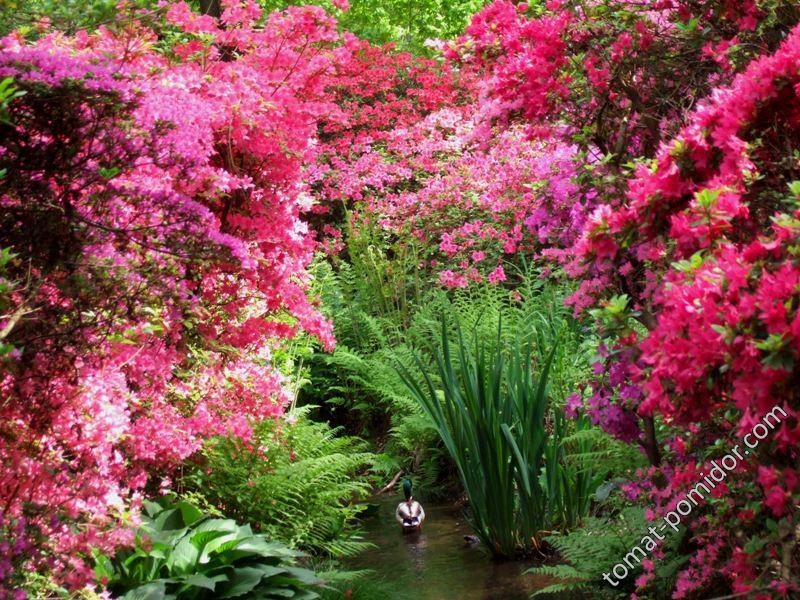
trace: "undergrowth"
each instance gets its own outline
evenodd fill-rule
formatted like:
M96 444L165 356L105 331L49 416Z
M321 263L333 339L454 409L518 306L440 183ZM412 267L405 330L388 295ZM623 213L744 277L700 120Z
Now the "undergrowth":
M308 419L309 408L302 408L290 413L285 421L260 423L256 429L253 440L247 441L219 437L204 448L203 461L184 477L183 483L187 490L201 496L227 516L252 523L257 530L271 538L311 552L337 557L351 556L371 546L359 536L357 517L362 508L355 500L368 494L373 484L366 473L377 459L364 441L354 437L342 435L340 430Z

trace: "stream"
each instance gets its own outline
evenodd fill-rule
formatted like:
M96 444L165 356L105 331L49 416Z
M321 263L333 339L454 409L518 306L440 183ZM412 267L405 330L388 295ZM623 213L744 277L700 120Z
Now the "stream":
M524 562L494 562L480 547L467 545L463 536L472 533L460 511L450 505L425 505L426 519L422 532L404 535L395 520L394 513L400 497L392 494L369 502L377 506L364 521L365 538L378 547L365 552L354 561L353 568L375 570L374 577L402 593L397 597L418 600L527 600L531 593L552 583L552 579L523 574L532 565Z

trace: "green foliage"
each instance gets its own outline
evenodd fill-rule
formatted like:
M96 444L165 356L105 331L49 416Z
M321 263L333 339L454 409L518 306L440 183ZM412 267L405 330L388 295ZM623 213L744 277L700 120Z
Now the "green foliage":
M183 501L172 504L166 499L160 503L146 502L143 523L138 531L134 548L122 552L112 559L104 556L97 556L96 572L98 579L108 582L108 589L126 600L190 599L194 600L244 597L251 598L290 598L311 600L320 597L316 590L322 583L312 571L296 566L295 562L302 554L252 531L249 525L238 525L234 520L213 518L205 515L193 505Z
M386 298L392 289L393 298L399 297L398 286L373 285L372 260L358 259L352 262L338 262L336 271L328 261L318 261L313 268L315 292L320 294L324 310L333 318L338 345L333 354L315 354L310 363L310 383L301 390L301 401L322 406L336 420L347 425L349 429L378 440L386 457L374 466L390 479L398 470L416 474L416 484L423 497L438 494L443 455L435 430L416 402L409 394L394 366L397 356L410 360L413 355L411 348L403 340L410 335L417 335L416 325L403 326L403 310L394 310L392 306L407 306L410 322L417 303L403 303L393 300L386 305L377 299L376 291ZM351 256L357 254L356 248L351 248ZM396 264L392 274L398 271Z
M592 426L587 417L582 416L573 423L574 431L570 434L570 427L561 410L557 408L552 411L552 433L546 443L543 479L547 497L547 509L550 513L552 523L562 528L572 528L579 524L589 514L591 502L596 492L610 471L608 465L596 458L598 452L602 452L602 442L598 443L597 438L609 438L601 430Z
M261 5L271 10L293 4L317 4L323 6L339 18L341 27L375 43L382 44L390 42L396 43L399 49L421 54L427 51L425 41L429 39L452 39L461 33L468 23L471 16L486 4L486 0L464 0L456 3L446 0L350 0L350 10L343 13L332 8L331 0L319 0L312 2L303 2L299 0L260 0Z
M446 447L455 462L470 503L472 526L479 538L494 554L508 556L525 547L544 528L545 500L538 478L542 468L545 436L544 419L547 400L546 389L553 353L543 356L539 378L534 376L531 369L532 348L528 345L518 347L506 363L499 331L496 349L486 352L474 334L471 345L465 341L459 327L456 355L451 354L447 324L442 320L442 351L437 357L438 374L441 380L442 391L425 372L423 383L408 372L401 371L409 388L436 425ZM419 366L426 371L420 360Z
M388 582L376 576L376 571L369 569L341 571L336 564L329 571L324 563L315 564L315 570L319 576L325 580L326 584L320 595L325 600L339 600L346 598L353 600L406 600L408 596L408 590L397 586L397 582Z
M0 80L0 124L12 125L8 112L8 107L11 102L27 93L26 91L20 89L14 85L14 80L10 76Z
M366 421L377 420L380 426L383 414L389 416L389 443L386 449L396 456L409 456L419 461L421 456L436 439L435 432L430 421L420 410L418 405L409 395L392 364L398 355L410 358L410 350L404 346L393 347L388 345L363 355L341 344L333 353L323 359L329 369L337 374L339 380L327 390L328 394L339 392L328 397L329 403L364 415Z
M20 292L20 290L23 286L20 281L6 278L12 271L6 267L18 256L12 252L10 248L2 248L0 251L0 313L5 314L14 307L13 295ZM0 359L9 355L15 349L14 345L4 342L7 336L23 315L23 311L18 309L13 311L0 330ZM0 178L4 174L0 171Z
M457 469L470 501L470 521L478 537L495 554L507 557L536 546L541 532L551 527L574 527L588 513L590 498L606 473L595 471L587 461L569 460L570 450L583 456L593 450L590 438L573 439L575 449L567 445L568 425L555 401L573 388L580 370L574 361L580 355L574 323L563 314L563 303L551 303L554 297L544 292L540 298L522 303L524 307L510 310L512 335L505 334L502 324L503 303L480 302L482 310L472 322L468 340L461 328L465 310L443 311L439 323L440 346L435 352L435 368L431 368L426 357L416 357L417 375L404 366L398 368L406 385L434 423ZM584 419L578 422L578 431L591 428ZM494 334L488 334L487 327L495 327ZM454 325L449 314L457 313Z
M352 500L365 494L371 489L368 478L361 474L377 460L361 439L339 435L340 430L307 419L308 407L289 414L285 422L263 422L256 427L254 438L247 442L229 438L218 438L204 448L204 460L183 478L183 484L188 490L203 496L208 503L238 520L251 522L270 538L310 551L337 556L353 555L370 546L359 537L356 527L356 517L362 508Z
M129 10L120 11L118 0L0 0L0 32L3 36L15 28L28 37L35 37L39 32L37 24L46 18L56 29L69 33L85 28L93 29L100 25L108 25L131 17L135 8L144 8L155 12L158 3L154 0L135 0L129 3Z
M364 300L370 299L372 312L382 317L392 319L398 326L407 323L414 300L418 299L424 282L420 280L418 265L419 257L414 242L397 244L386 231L367 220L362 219L354 225L353 218L348 214L346 229L347 251L350 263L359 283L359 292Z
M314 4L319 5L338 18L342 29L378 44L395 43L399 49L419 54L431 53L426 40L455 38L463 31L472 15L485 5L485 0L466 0L462 2L449 2L445 0L350 0L350 10L343 12L334 6L330 0L320 0L305 2L301 0L259 0L259 4L268 11L279 10L291 5ZM61 31L73 32L82 28L93 29L100 25L109 25L129 17L126 12L120 12L117 0L0 0L0 33L4 34L19 28L25 35L34 36L38 33L36 25L42 18L47 18ZM131 6L146 9L155 13L160 10L155 0L136 0ZM202 0L188 0L195 10L201 11Z
M362 577L350 582L342 583L332 585L335 589L326 592L321 596L327 600L339 600L343 597L353 600L408 600L409 596L409 590L399 589L396 583L379 580L377 580L373 577Z
M642 572L642 567L632 561L635 567L616 589L603 579L603 573L610 573L614 566L622 561L634 546L646 547L642 544L642 538L647 535L650 524L645 516L643 508L628 506L612 517L589 517L581 528L567 534L555 534L545 538L568 564L532 568L528 573L556 578L557 582L536 592L533 596L569 593L571 597L602 598L627 598L634 590L634 581ZM648 598L670 597L668 593L659 595L658 590L672 590L672 585L667 584L687 558L677 553L680 536L667 536L660 546L666 556L656 568L657 589L650 591Z
M623 442L612 437L608 433L597 427L590 426L586 418L583 416L575 421L575 428L563 438L563 443L566 448L566 459L569 464L574 464L579 467L587 467L598 470L602 469L614 478L623 480L635 478L636 469L648 467L647 458L638 445ZM614 484L609 489L613 489Z
M435 289L420 293L407 265L376 250L380 242L348 244L351 262L317 262L314 269L315 292L320 294L325 309L334 320L338 346L332 354L318 354L312 358L310 383L301 394L304 401L324 406L354 430L377 439L383 444L382 450L396 460L385 462L380 469L391 477L398 470L415 474L415 486L426 496L443 494L447 488L447 474L453 472L452 462L442 445L433 423L410 392L395 367L398 362L416 370L414 355L419 354L427 366L433 365L440 331L440 315L447 314L452 323L482 340L490 340L496 335L498 322L503 322L502 337L508 342L537 328L543 330L549 323L563 321L567 324L560 332L562 343L553 358L553 369L559 375L550 382L552 396L560 400L575 391L575 383L587 377L592 345L588 334L566 317L563 300L570 290L543 283L534 270L519 272L519 285L513 292L495 285L478 285L448 293ZM601 434L592 438L593 454L585 460L598 459L593 466L616 455L608 437ZM375 289L383 293L408 298L397 310L386 309L376 294ZM373 276L375 271L391 274L394 284ZM414 376L421 379L422 371L418 369ZM575 447L580 440L574 439L569 443Z

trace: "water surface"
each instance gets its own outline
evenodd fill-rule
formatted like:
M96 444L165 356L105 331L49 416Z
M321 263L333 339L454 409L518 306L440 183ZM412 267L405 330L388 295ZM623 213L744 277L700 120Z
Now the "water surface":
M532 564L523 562L495 562L478 547L466 545L463 535L471 533L459 510L449 505L424 505L427 517L422 532L404 535L394 519L394 511L401 497L389 495L372 501L378 506L363 522L367 539L378 547L365 552L354 561L354 568L367 568L375 570L375 578L383 580L401 597L416 600L526 600L533 591L547 586L553 580L523 574Z

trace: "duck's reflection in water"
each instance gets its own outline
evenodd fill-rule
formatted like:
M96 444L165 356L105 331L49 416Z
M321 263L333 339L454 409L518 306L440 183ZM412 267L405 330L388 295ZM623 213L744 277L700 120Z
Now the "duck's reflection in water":
M425 559L427 543L427 537L422 531L418 530L413 532L403 534L402 536L408 550L412 571L417 578L423 577L426 569L426 563Z

